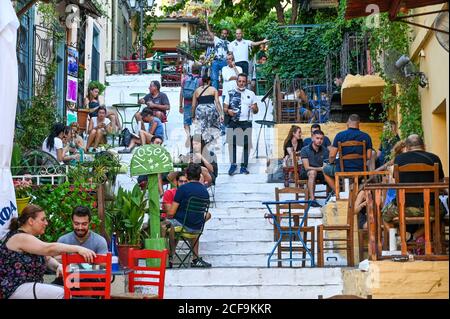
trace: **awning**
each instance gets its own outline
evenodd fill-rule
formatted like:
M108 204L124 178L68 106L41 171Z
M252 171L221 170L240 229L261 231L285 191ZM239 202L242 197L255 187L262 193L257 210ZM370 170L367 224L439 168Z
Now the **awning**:
M374 13L375 8L378 8L380 13L389 12L390 19L393 20L397 17L398 12L402 9L411 9L445 3L448 1L444 0L348 0L347 5L345 17L347 19L351 19L361 17L365 17L370 15Z
M374 103L382 103L382 92L386 83L382 78L376 75L364 75L366 76L357 75L355 76L350 74L346 76L341 89L341 104L344 105L367 104Z

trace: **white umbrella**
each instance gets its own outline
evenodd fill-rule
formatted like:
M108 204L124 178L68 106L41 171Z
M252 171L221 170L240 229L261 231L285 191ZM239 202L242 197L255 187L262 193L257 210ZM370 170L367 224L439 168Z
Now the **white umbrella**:
M18 89L18 71L16 51L17 34L17 30L20 24L10 0L0 0L0 96L2 100L0 105L1 117L0 152L0 239L5 235L8 230L9 225L12 218L18 216L17 212L14 188L10 169L13 141Z

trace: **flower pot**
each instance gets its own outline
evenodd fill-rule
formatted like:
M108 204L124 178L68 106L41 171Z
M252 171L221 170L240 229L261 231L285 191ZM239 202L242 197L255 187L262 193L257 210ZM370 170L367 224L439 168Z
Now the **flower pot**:
M24 198L16 198L17 208L18 214L20 215L23 210L29 203L31 199L31 197L26 197Z
M119 264L124 268L128 268L128 258L129 254L128 253L130 248L139 249L140 249L140 245L118 245L119 260Z

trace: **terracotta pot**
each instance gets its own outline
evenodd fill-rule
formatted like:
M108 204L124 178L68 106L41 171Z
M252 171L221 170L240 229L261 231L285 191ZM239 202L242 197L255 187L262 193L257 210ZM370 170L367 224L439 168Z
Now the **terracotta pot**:
M128 253L130 248L139 249L140 249L140 245L118 245L119 260L119 264L124 268L128 268Z
M89 109L78 109L77 112L77 121L81 132L82 131L86 131L87 127L87 121L89 113Z

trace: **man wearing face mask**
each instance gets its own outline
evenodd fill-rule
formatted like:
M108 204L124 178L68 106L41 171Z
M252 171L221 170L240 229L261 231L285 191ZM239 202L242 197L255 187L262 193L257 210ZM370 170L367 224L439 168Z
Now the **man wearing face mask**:
M240 73L237 78L237 89L232 89L226 94L224 104L224 113L230 115L230 120L228 130L227 139L229 147L230 161L231 165L228 173L230 176L234 175L237 169L237 145L243 146L243 153L240 172L242 174L249 174L248 167L248 160L252 142L252 124L253 114L258 113L257 99L255 93L245 88L249 79L246 74Z
M207 32L209 33L210 37L214 38L214 52L215 56L211 68L211 79L212 85L219 91L219 71L227 65L226 56L228 51L228 47L230 42L227 39L230 32L226 29L222 29L221 33L220 38L215 35L211 30L210 26L208 22L208 16L206 16L206 22Z

